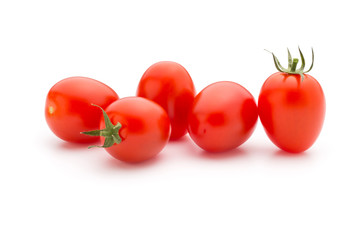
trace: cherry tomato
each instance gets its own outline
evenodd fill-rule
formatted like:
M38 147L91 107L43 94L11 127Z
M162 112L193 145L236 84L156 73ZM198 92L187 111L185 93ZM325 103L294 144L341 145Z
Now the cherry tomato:
M48 125L55 135L66 141L80 143L93 142L99 140L99 137L89 136L80 134L81 131L86 131L96 129L98 128L102 114L90 104L96 104L104 108L119 98L115 91L103 83L93 79L84 77L71 77L60 81L53 86L48 93L45 106L45 117Z
M171 139L174 140L179 138L186 134L187 130L187 122L188 116L195 94L195 90L193 82L189 74L184 67L177 63L168 61L163 61L154 64L147 69L143 75L138 86L137 92L137 96L143 97L154 101L164 108L170 118L171 126Z
M261 89L258 101L259 116L266 133L272 142L280 148L286 151L295 153L304 151L311 147L316 140L321 130L323 124L325 113L325 99L323 91L320 85L315 78L303 72L303 65L301 71L296 70L297 59L294 68L294 63L289 52L289 65L288 69L276 67L282 71L271 75L265 82ZM277 58L273 55L276 66L279 64ZM301 57L303 58L301 51L299 49ZM310 68L307 72L311 70L311 66Z
M170 122L166 112L163 108L154 102L144 98L138 97L126 97L112 103L103 111L104 117L100 123L100 130L87 132L83 134L96 135L101 135L101 142L106 151L115 158L130 163L140 162L151 158L158 154L165 146L169 139L170 135ZM100 113L99 109L95 109Z
M236 148L245 142L251 135L255 128L258 116L256 102L250 92L237 83L226 81L214 83L203 89L195 98L189 117L189 125L188 129L190 136L198 146L209 152L222 152Z

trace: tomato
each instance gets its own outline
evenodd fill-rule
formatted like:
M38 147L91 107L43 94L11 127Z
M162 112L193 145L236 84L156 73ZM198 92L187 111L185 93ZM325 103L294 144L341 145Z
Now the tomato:
M127 97L118 100L110 104L103 113L105 118L100 121L100 130L87 132L83 134L96 135L101 135L101 141L102 145L109 154L115 158L127 162L132 163L144 161L155 156L164 148L170 137L170 121L164 109L154 102L144 98L138 97ZM100 113L99 109L95 109Z
M275 63L278 69L282 71L273 74L266 80L261 89L258 101L259 117L267 135L274 144L285 151L295 153L302 152L311 147L316 140L321 131L325 115L325 99L323 91L317 80L303 71L305 63L302 53L299 49L303 63L300 70L296 70L297 59L292 60L289 52L289 65L288 69L280 68L277 58L273 55ZM307 72L311 70L311 66Z
M190 136L197 145L207 151L212 152L222 152L236 148L245 142L251 135L255 128L258 116L256 103L254 98L248 90L234 82L225 81L214 83L206 87L196 96L189 117L189 124L188 129Z
M60 81L51 88L47 95L45 107L45 117L48 125L54 134L65 141L83 143L93 142L99 140L99 137L89 136L80 134L81 131L88 131L98 128L102 114L91 106L91 103L96 104L104 108L119 98L115 91L105 84L93 79L84 77L71 77Z
M154 101L163 107L169 116L171 124L171 139L174 140L179 138L186 134L187 130L187 122L188 116L195 94L195 90L193 82L189 74L184 67L177 63L169 61L163 61L154 64L147 69L140 80L137 91L137 96L143 97Z

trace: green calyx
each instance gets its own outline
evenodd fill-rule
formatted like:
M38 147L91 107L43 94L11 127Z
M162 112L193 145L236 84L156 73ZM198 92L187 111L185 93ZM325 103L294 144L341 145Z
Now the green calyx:
M291 74L297 74L301 75L301 80L305 79L304 78L304 73L307 73L312 69L314 61L314 52L312 47L312 63L310 67L307 71L304 71L305 65L305 60L300 48L298 48L299 50L301 61L302 63L300 68L296 69L299 60L300 59L296 58L293 59L290 53L289 49L287 49L288 53L288 68L286 69L281 65L277 57L271 52L267 50L266 51L270 52L273 56L273 61L274 59L275 66L279 72L281 72Z
M89 149L95 147L103 148L107 148L112 146L116 143L117 144L121 143L121 138L119 135L119 131L122 126L119 122L115 125L113 125L105 111L99 106L94 104L91 105L98 107L102 110L105 123L105 128L100 130L95 130L91 131L81 132L81 134L83 134L91 136L101 136L105 137L105 140L103 146L93 145L88 147Z

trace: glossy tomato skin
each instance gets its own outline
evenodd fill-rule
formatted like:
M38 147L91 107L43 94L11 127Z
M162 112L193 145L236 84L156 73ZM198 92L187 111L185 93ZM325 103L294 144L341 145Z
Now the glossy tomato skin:
M304 151L311 147L317 138L321 131L325 115L325 99L323 91L319 83L312 76L305 74L302 82L300 75L284 73L279 72L272 75L266 80L261 89L258 102L259 114L260 119L268 136L273 143L280 148L288 152L296 153Z
M155 156L164 148L168 141L170 136L170 122L166 112L161 106L147 99L139 97L126 97L111 103L105 110L110 120L115 125L118 121L122 126L119 131L119 135L122 140L119 144L115 144L105 150L116 159L131 163L141 162L149 159ZM100 129L105 128L105 123L102 118L100 125ZM101 139L102 144L104 143L104 139L102 136Z
M147 69L140 80L137 91L137 96L143 97L151 100L157 103L164 108L170 118L171 126L171 139L174 140L179 138L186 134L187 130L187 122L188 116L195 94L195 90L193 82L189 74L183 66L177 63L169 61L163 61L154 64Z
M189 116L189 124L188 129L190 136L198 146L209 152L222 152L236 148L245 142L251 135L255 128L258 116L256 103L254 98L249 91L237 83L226 81L214 83L203 89L195 98L193 106Z
M50 90L47 95L45 107L45 117L48 125L54 134L65 141L79 143L88 143L98 141L100 137L88 136L80 133L80 132L98 129L102 113L92 106L91 105L92 103L100 106L106 108L109 104L118 99L118 96L115 91L105 84L93 79L85 77L71 77L62 80L55 84Z

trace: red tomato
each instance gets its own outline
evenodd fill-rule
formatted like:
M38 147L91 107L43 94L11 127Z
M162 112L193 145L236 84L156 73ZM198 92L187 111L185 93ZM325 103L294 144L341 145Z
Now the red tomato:
M262 88L258 99L259 116L267 134L273 143L283 150L296 153L304 151L311 147L317 138L321 130L323 124L325 113L325 99L323 91L319 83L312 76L305 74L302 82L301 76L297 75L278 72L272 75L267 79Z
M112 103L106 108L104 118L100 123L100 129L108 128L110 132L113 131L107 138L101 137L101 143L107 152L115 158L130 163L140 162L151 158L158 154L165 146L169 139L170 135L170 122L167 114L161 106L147 99L139 97L126 97ZM90 133L100 134L99 131L93 131L84 134L92 134ZM119 139L118 144L114 144L114 140ZM111 123L106 124L107 117ZM106 129L102 135L100 136L107 134ZM101 113L100 109L93 108ZM117 124L115 127L111 124ZM110 146L105 146L107 144Z
M102 114L95 108L90 103L96 104L104 108L108 106L112 102L118 99L118 96L115 91L103 83L93 79L84 77L70 77L56 83L50 90L46 98L45 113L45 117L48 125L55 135L66 141L79 143L92 142L99 140L99 137L82 135L80 132L96 129L98 128Z
M255 128L258 116L256 102L250 92L240 85L233 82L224 81L214 83L206 87L196 96L194 102L189 118L189 134L196 144L205 150L211 152L220 152L230 150L236 148L245 142L251 135Z
M186 134L188 114L195 96L195 89L191 77L184 67L177 63L168 61L162 61L154 64L148 68L141 78L137 91L137 96L143 97L154 101L164 108L170 118L171 126L171 139L177 139Z
M266 133L272 142L280 148L286 151L295 153L304 151L311 147L317 138L321 130L323 124L325 113L325 99L323 91L319 83L311 76L303 73L304 60L301 71L295 70L297 61L293 67L293 73L289 73L291 66L291 56L289 53L289 69L279 68L278 59L274 56L275 63L278 69L285 72L278 72L272 75L266 80L261 89L258 101L259 116ZM302 60L303 58L301 51L299 49ZM311 68L306 72L310 71L312 67Z

